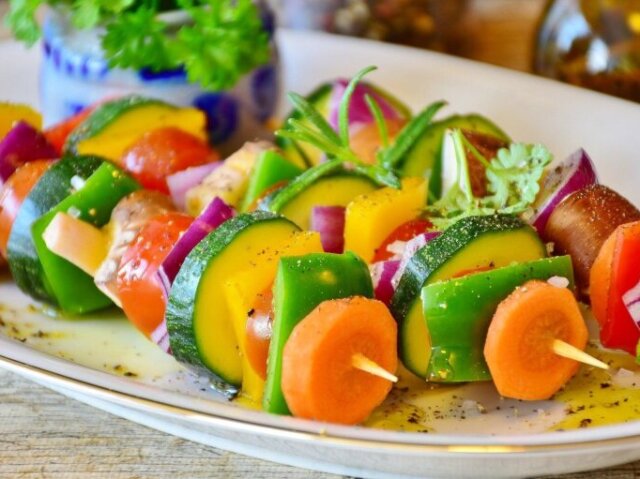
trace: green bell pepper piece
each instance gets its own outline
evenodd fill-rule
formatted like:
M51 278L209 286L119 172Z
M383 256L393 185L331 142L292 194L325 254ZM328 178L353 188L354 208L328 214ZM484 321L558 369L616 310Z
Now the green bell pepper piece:
M546 280L554 276L567 277L573 289L573 270L570 255L517 264L485 272L431 284L422 288L421 295L424 315L431 340L431 354L428 367L427 376L429 381L448 383L491 380L491 376L484 358L483 350L490 322L500 302L513 292L516 288L529 280Z
M295 326L323 301L356 296L373 297L373 287L369 271L365 263L355 254L348 252L341 255L326 253L314 253L302 256L282 258L279 263L274 286L274 314L273 329L269 352L267 375L263 400L263 409L269 412L279 414L290 414L281 387L282 355L285 344Z
M112 211L121 198L140 188L139 184L113 164L104 162L86 181L80 189L66 198L47 213L34 222L31 228L33 242L43 269L47 285L61 309L72 314L81 314L97 310L109 306L111 302L95 285L92 277L69 262L50 251L43 240L43 233L58 212L70 213L82 220L99 227L108 222Z
M253 203L268 189L280 182L290 180L301 174L303 170L290 162L274 151L269 150L262 153L257 160L252 172L242 206L242 210L246 211L249 206Z

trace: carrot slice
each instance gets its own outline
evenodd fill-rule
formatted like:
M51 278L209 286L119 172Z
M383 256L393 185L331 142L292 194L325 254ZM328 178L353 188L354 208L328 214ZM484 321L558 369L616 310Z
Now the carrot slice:
M552 345L556 338L584 351L588 338L588 331L574 295L570 290L539 281L529 281L501 302L490 324L484 350L484 354L496 387L502 396L525 400L540 400L547 399L560 389L577 371L579 363L573 360L561 357L553 352Z
M282 372L282 390L288 406L294 416L323 421L346 424L357 424L365 420L374 409L385 399L392 386L390 381L357 369L353 365L353 356L360 354L373 361L390 373L394 373L397 367L397 329L395 321L384 304L378 301L362 297L353 297L322 302L295 327L284 348Z
M7 258L7 246L14 221L22 204L33 188L38 181L51 165L53 161L47 160L38 160L26 163L18 168L10 177L4 185L0 194L0 254L3 258Z

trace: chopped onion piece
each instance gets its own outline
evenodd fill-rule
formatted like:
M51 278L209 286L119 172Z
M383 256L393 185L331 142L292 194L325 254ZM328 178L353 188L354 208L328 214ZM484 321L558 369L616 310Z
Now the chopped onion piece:
M0 183L6 182L16 169L26 163L37 160L54 159L58 157L57 152L53 146L51 146L42 133L29 124L23 121L18 121L0 142Z
M365 99L367 95L374 99L378 104L385 119L397 119L405 116L394 105L374 88L369 85L360 83L355 88L349 107L349 126L352 127L361 124L369 124L375 121L368 107ZM334 82L329 109L329 122L334 129L338 130L339 108L340 102L345 92L349 82L343 79L339 79Z
M164 290L165 297L168 297L174 280L187 256L205 236L234 215L234 210L217 196L194 221L177 242L158 270L156 274ZM151 334L151 339L166 352L170 352L168 335L165 318L156 330Z
M569 195L588 186L598 183L595 167L591 159L584 149L579 149L550 171L544 179L538 198L534 207L535 211L533 215L528 221L535 227L539 234L544 234L545 228L551 214L558 205Z
M167 294L185 259L192 250L206 235L228 219L234 215L234 210L218 197L216 197L195 220L180 238L162 264L157 273L162 284Z
M640 326L640 281L635 286L623 294L622 298L625 305L630 315L635 322Z
M172 354L171 352L170 343L166 320L163 320L154 331L150 334L150 339L161 348L164 352L168 354Z
M400 260L391 260L389 261L382 261L370 265L370 270L376 298L384 303L388 306L391 302L395 289L392 281L397 272L400 265Z
M551 276L547 281L550 285L563 289L568 287L570 285L570 281L567 278L559 276Z
M345 208L341 206L317 206L312 209L310 230L320 232L321 241L324 251L331 253L343 253L344 244Z
M186 194L188 190L200 184L205 177L214 170L224 163L220 161L217 161L199 166L191 167L173 174L166 178L167 183L171 196L176 207L183 211L186 209Z
M439 230L430 232L422 233L413 238L406 243L404 252L403 252L400 264L396 273L392 281L395 289L400 279L410 260L416 252L428 244L428 243L442 234Z

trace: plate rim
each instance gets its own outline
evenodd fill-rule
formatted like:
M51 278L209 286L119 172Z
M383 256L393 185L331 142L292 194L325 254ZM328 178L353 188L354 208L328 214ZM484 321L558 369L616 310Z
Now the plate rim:
M334 444L374 450L381 448L387 450L400 449L404 452L427 453L450 453L470 455L506 455L567 451L588 447L598 448L621 446L640 441L640 419L627 423L573 430L511 435L448 434L404 432L355 426L344 426L270 414L219 400L198 398L175 392L160 390L167 400L156 400L144 391L153 387L132 379L122 377L88 367L29 348L17 341L0 334L0 367L42 384L55 384L64 389L94 396L118 405L151 412L209 426L217 425L225 428L292 440L315 443L319 440ZM56 371L36 364L40 358L54 364ZM82 373L91 375L97 379L92 383L78 376ZM30 361L20 357L21 350L27 350ZM182 402L189 402L193 406L187 406ZM240 414L231 414L232 410Z

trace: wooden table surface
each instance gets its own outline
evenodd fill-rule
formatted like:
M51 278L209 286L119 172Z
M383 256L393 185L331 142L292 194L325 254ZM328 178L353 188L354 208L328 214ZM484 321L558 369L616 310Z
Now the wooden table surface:
M0 370L0 478L109 479L157 478L180 479L247 477L270 478L330 478L334 476L284 466L205 447L143 427L66 398L12 374ZM473 19L467 24L473 40L467 45L466 56L496 64L524 70L528 69L534 23L543 6L543 0L475 0L473 7ZM592 478L629 479L640 476L640 462L603 471L563 476L564 479ZM7 6L0 0L0 15Z

